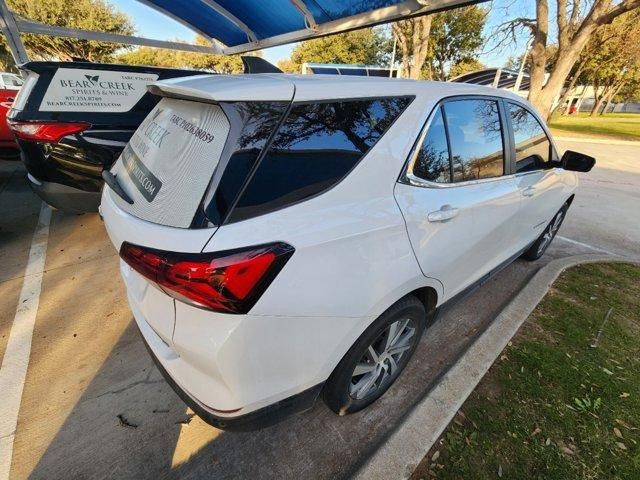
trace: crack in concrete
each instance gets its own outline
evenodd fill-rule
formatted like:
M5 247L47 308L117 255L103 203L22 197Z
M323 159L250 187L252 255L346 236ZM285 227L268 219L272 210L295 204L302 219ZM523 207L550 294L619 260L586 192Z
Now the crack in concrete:
M135 381L119 389L111 390L100 394L94 397L89 398L86 400L94 400L110 394L116 395L121 393L134 387L141 385L148 385L155 384L164 383L164 379L158 380L149 380L147 376L148 379Z
M154 380L150 380L155 370L152 367L147 373L144 378L144 380L138 380L130 383L123 387L119 389L107 391L100 394L94 397L87 398L90 400L96 399L107 395L112 394L116 395L123 392L136 386L143 385L148 385L162 383L164 382L164 379Z

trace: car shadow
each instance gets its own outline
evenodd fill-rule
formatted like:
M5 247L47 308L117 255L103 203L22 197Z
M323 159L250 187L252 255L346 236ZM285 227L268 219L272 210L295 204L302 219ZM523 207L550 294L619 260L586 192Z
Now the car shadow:
M65 412L59 411L57 415L66 416L27 476L34 478L216 478L349 478L403 420L415 403L420 401L438 379L491 321L504 305L537 270L541 265L518 261L477 290L445 310L427 331L413 359L394 386L377 402L368 409L345 417L336 416L319 400L313 408L273 426L253 432L223 432L207 425L189 411L165 382L153 365L130 317L122 320L124 328L86 386ZM83 367L70 358L60 373L71 377ZM87 279L97 274L105 260L85 264ZM30 422L27 405L23 410L18 430ZM23 452L14 457L14 468L24 453L26 437L16 446ZM96 305L95 322L106 321L100 306ZM63 281L65 268L59 268L60 278L48 279L53 284ZM117 315L125 315L126 307L118 306ZM46 388L42 387L39 397L46 400ZM72 295L56 301L73 302ZM120 303L125 300L118 294Z

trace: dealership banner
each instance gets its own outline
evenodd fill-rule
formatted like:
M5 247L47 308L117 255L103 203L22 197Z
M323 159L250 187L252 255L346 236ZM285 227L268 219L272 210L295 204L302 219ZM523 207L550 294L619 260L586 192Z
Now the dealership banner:
M118 197L114 199L122 209L144 220L169 226L188 228L210 182L214 171L221 157L230 127L227 117L218 105L168 98L162 98L138 128L123 151L112 171L117 177L120 186L134 203L130 204Z
M58 68L44 96L40 106L40 111L79 112L127 112L138 102L147 91L147 85L157 80L157 74L81 69Z

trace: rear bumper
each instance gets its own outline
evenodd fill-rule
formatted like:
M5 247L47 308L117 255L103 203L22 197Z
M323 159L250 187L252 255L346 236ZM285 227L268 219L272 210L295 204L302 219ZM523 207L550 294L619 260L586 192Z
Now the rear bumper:
M147 326L136 321L140 335L149 354L152 358L156 366L167 382L187 406L203 420L207 423L219 429L231 431L251 431L267 427L277 423L292 415L312 408L323 387L323 382L294 395L288 397L274 403L248 413L234 416L219 415L206 408L179 385L167 371L149 343L147 336L153 336L154 332Z
M14 139L0 139L0 148L7 149L18 150L18 146Z
M78 213L90 213L97 212L100 202L101 192L89 192L65 185L52 182L41 181L29 174L28 177L31 188L44 202L58 209Z

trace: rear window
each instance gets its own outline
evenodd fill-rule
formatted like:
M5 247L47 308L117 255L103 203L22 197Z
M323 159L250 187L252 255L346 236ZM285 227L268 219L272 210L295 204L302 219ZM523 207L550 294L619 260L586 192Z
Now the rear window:
M252 178L248 182L229 218L231 222L245 219L279 209L318 194L332 187L348 174L398 117L411 101L413 97L398 97L332 102L295 104L280 128Z
M121 208L134 216L153 223L182 228L188 228L201 201L222 154L230 128L229 122L220 106L168 98L163 98L138 128L112 170L117 176L121 187L134 202L130 205L117 195L112 196Z

